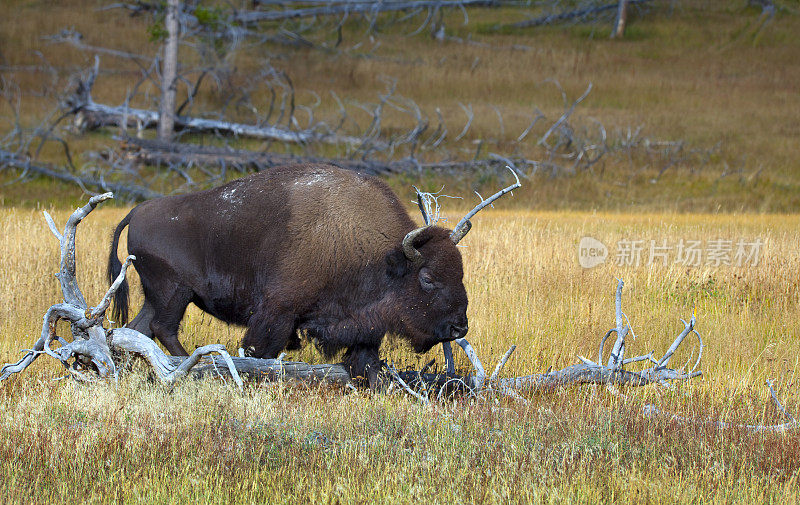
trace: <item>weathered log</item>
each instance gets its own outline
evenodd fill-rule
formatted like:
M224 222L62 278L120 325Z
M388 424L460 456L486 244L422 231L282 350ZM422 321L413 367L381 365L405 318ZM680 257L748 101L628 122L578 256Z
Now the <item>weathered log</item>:
M341 136L322 133L312 130L288 130L268 125L257 125L175 115L174 120L175 131L189 131L197 133L210 133L263 140L271 140L290 143L309 143L316 142L334 144L340 143L359 144L364 140L355 137ZM76 117L75 123L79 128L90 130L107 126L142 129L157 129L159 122L159 111L120 106L113 106L91 102L87 102L72 107Z
M296 156L270 152L258 152L239 149L231 149L208 146L125 137L121 144L126 157L138 163L153 166L183 166L190 165L199 166L236 167L243 170L259 171L278 166L295 163L330 163L343 168L371 175L378 175L398 172L402 171L401 167L406 168L407 164L366 160L334 159L311 156Z
M248 357L235 357L231 358L236 370L243 379L256 382L262 381L267 382L280 380L315 381L322 381L333 384L346 385L351 383L350 377L344 366L340 364L308 364L303 362L287 361L275 359L263 359ZM203 358L191 371L191 375L197 378L219 376L230 376L230 372L223 361L218 356L209 356ZM170 363L174 366L180 365L183 357L169 356Z

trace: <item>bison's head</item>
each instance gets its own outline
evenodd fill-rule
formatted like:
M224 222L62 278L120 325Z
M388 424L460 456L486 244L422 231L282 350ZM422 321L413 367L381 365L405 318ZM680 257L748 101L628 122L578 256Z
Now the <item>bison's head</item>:
M399 303L395 308L396 332L409 339L416 352L425 352L437 344L463 337L467 333L468 325L466 313L468 300L463 282L462 258L450 231L440 227L428 226L408 233L401 244L386 256L387 274L392 284Z

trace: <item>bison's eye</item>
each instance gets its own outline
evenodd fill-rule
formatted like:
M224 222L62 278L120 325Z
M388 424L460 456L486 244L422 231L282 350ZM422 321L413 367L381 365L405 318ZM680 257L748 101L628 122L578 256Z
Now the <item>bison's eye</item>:
M428 268L422 268L419 273L419 279L421 287L425 290L428 291L435 289L435 282L431 273Z

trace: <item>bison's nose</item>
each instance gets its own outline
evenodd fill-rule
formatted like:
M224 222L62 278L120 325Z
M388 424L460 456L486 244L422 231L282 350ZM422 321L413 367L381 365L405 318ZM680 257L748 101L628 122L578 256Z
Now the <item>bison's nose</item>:
M463 326L451 325L450 329L451 337L454 339L462 338L466 335L468 330L468 326L466 324Z

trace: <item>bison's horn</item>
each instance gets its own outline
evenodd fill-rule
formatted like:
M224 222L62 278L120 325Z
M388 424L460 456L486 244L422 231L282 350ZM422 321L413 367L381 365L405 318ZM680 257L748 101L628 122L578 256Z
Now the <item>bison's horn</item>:
M454 244L458 244L463 238L471 229L472 225L470 220L466 220L462 226L455 229L451 232L450 237Z
M427 226L410 231L404 238L402 242L402 246L405 256L414 263L420 262L422 258L422 254L413 246L413 242L416 238L418 236L428 228Z

